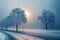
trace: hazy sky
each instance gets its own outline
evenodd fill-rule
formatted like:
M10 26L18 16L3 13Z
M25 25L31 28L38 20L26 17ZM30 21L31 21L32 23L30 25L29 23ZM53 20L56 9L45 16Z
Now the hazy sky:
M8 16L12 9L17 8L15 7L19 7L24 10L28 12L29 14L28 18L29 16L27 24L24 24L24 27L22 24L21 28L40 28L40 25L38 21L37 22L37 17L41 14L42 10L47 9L45 10L50 10L55 13L57 21L56 19L56 26L60 26L59 23L60 18L59 20L59 15L60 11L59 13L60 9L60 6L59 8L60 4L60 2L59 4L60 0L0 0L0 19L5 18L3 17Z

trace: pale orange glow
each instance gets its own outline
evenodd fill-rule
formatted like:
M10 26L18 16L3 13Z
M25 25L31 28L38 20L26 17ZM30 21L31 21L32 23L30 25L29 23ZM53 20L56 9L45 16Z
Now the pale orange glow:
M30 20L31 14L29 11L25 10L25 15L26 13L27 20Z
M26 10L25 12L25 13L28 18L29 14Z

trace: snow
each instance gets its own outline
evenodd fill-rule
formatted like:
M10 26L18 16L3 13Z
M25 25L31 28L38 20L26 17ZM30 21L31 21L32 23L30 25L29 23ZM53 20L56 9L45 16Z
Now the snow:
M19 29L19 32L23 32L23 34L18 33L18 34L11 33L21 39L21 36L23 37L22 40L24 38L28 39L31 37L32 40L35 39L33 40L38 39L41 40L39 38L42 37L44 38L42 40L44 40L46 38L52 39L50 38L56 39L60 39L60 30L46 30L34 29ZM13 30L15 30L14 28ZM12 30L12 29L11 28L11 30ZM36 37L33 37L34 36ZM29 37L29 38L28 38L28 37Z
M0 40L5 40L6 39L6 35L1 32L0 33Z
M43 39L42 39L35 37L28 35L21 34L12 32L10 32L4 31L18 39L19 40L45 40Z
M23 32L30 35L34 35L39 36L39 35L44 37L55 38L60 38L60 31L56 30L45 30L33 29L20 29L20 31L24 31Z

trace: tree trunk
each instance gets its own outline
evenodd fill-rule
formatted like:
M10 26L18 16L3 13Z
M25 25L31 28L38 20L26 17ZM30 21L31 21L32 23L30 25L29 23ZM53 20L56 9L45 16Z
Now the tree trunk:
M16 22L16 32L18 32L18 24Z
M6 30L8 30L8 26L6 26Z
M48 29L47 26L47 22L46 25L46 31Z

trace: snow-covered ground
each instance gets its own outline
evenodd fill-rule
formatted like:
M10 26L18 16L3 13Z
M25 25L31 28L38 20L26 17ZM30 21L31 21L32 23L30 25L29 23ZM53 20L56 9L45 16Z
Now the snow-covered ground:
M0 40L5 40L6 39L6 35L1 32L0 33Z
M33 36L21 34L12 32L10 32L4 31L7 33L13 36L19 40L43 40L45 39L35 37Z
M21 31L25 33L26 34L33 35L46 37L51 38L60 38L60 30L46 30L34 29L19 29L19 31ZM15 30L14 28L13 30Z
M11 35L1 30L0 31L0 40L16 40L16 38L15 38Z
M19 33L17 33L5 31L6 32L12 35L19 40L47 40L45 39L50 40L60 40L60 31L56 30L46 30L34 29L19 29L19 32L23 32L23 34ZM14 29L8 29L11 30L16 30Z

